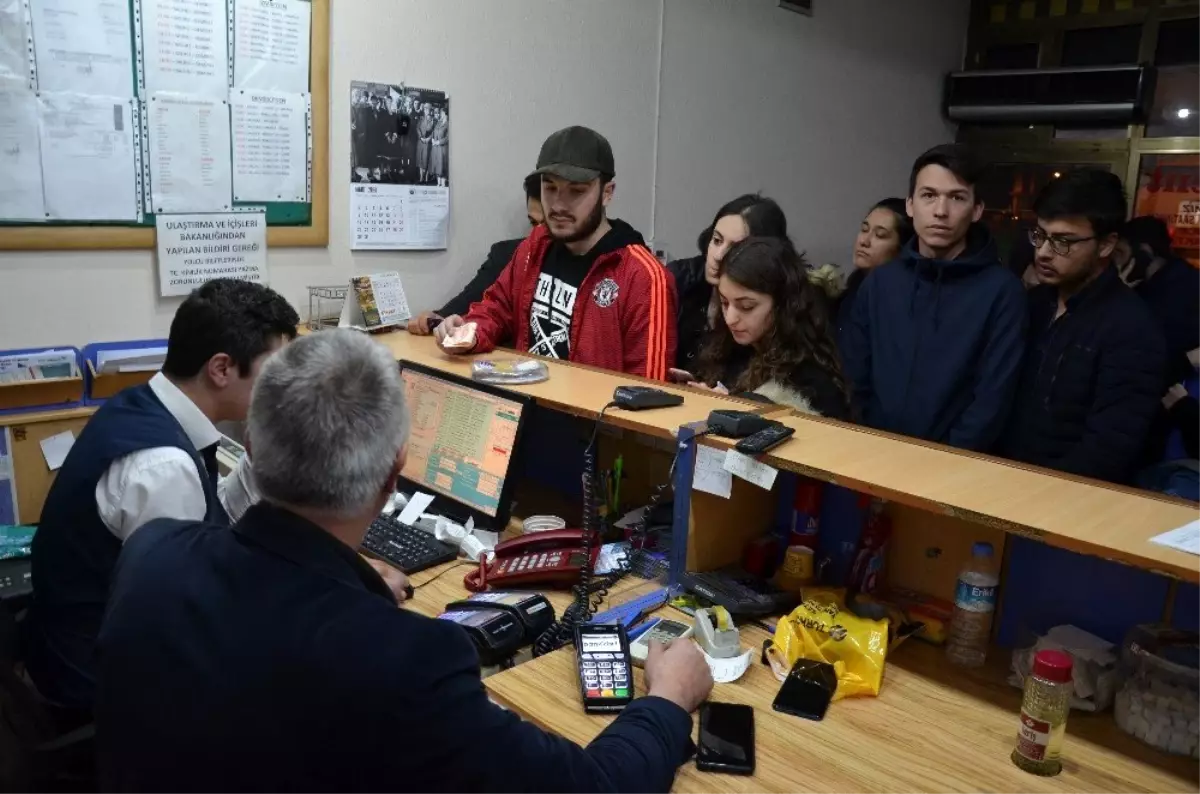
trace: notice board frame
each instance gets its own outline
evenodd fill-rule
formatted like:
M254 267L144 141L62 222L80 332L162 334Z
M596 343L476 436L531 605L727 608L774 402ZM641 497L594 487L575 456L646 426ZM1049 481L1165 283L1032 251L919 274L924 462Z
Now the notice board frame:
M311 4L310 74L312 149L311 209L308 225L271 225L271 213L268 207L267 243L270 248L289 247L325 247L329 239L329 154L330 92L329 77L330 55L330 0L308 0ZM0 250L87 250L110 249L154 249L156 242L154 225L70 223L0 224Z

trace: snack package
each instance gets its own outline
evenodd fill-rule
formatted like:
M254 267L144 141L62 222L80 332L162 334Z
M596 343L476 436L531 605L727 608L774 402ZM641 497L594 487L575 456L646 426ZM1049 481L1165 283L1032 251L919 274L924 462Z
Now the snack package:
M846 697L877 696L880 690L889 640L887 619L872 620L857 616L844 608L844 591L826 588L809 588L804 593L804 601L777 625L771 649L766 655L779 663L771 666L789 671L796 660L803 658L832 664L837 672L838 684L834 697L835 701Z
M475 338L477 326L475 322L468 322L454 330L452 333L445 338L442 344L443 348L450 350L454 350L459 349L468 350L474 347L476 342Z

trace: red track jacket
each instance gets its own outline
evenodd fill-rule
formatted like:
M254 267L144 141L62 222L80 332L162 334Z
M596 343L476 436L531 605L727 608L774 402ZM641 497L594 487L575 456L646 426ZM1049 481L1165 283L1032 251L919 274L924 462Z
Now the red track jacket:
M674 362L676 343L676 295L673 277L643 244L629 244L597 258L580 287L573 314L570 335L570 361L665 381L668 367ZM486 290L481 301L471 305L465 320L477 323L475 353L491 352L502 339L515 339L515 349L526 351L530 348L530 313L541 267L552 240L545 227L538 227L518 247L512 259L493 285Z

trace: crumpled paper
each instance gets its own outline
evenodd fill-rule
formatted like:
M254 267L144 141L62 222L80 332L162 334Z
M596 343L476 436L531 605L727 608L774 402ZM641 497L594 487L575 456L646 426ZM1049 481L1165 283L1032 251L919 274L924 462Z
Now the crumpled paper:
M1117 654L1112 643L1072 625L1061 625L1052 628L1031 647L1014 651L1008 683L1019 688L1023 687L1025 677L1029 674L1035 653L1048 649L1065 651L1073 657L1072 682L1074 688L1070 707L1083 711L1096 712L1105 710L1112 704L1118 681Z

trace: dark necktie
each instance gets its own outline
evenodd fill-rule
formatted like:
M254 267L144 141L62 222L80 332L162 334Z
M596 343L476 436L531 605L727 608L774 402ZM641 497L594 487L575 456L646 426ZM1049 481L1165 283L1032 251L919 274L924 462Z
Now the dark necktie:
M215 443L200 450L200 452L211 484L215 492L218 481L217 450L218 444Z

